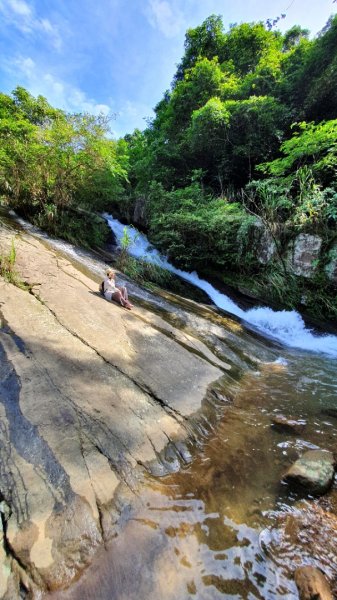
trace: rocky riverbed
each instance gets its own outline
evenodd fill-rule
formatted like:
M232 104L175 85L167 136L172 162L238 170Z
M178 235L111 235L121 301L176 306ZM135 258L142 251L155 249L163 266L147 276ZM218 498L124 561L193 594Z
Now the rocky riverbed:
M333 486L323 498L311 498L300 472L302 490L293 492L286 475L292 464L302 468L304 458L317 458L318 449L334 451L336 442L333 372L320 357L295 356L274 344L246 331L240 323L207 307L168 295L156 296L130 284L136 306L130 313L98 294L99 276L79 267L45 241L3 225L0 229L0 254L7 254L14 239L18 279L27 283L29 292L0 279L0 599L4 600L54 598L115 600L211 598L250 593L252 598L298 598L310 598L318 590L336 590L337 497L333 481L333 458L328 451L322 456L329 461L329 480L320 487L320 493ZM322 399L313 402L320 377Z
M37 594L39 590L52 590L69 585L91 561L98 548L114 535L129 503L133 501L145 472L169 469L170 459L165 460L164 450L170 447L170 452L184 461L188 453L184 443L192 431L189 418L199 412L211 385L223 376L223 363L216 364L207 347L186 335L174 334L173 327L154 315L152 325L146 310L138 306L131 313L99 297L96 283L38 240L21 233L15 240L17 258L15 267L20 279L30 285L30 293L0 280L1 316L1 370L0 491L2 526L0 597L13 600L20 597L21 589ZM14 232L2 227L0 241L2 254L9 251Z

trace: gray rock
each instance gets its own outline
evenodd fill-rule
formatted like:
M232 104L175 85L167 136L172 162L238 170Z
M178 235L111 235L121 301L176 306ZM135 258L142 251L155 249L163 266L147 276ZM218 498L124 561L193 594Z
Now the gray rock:
M251 242L253 247L254 252L259 263L263 265L267 265L276 253L276 246L274 241L270 233L266 228L262 221L257 217L252 226L252 238Z
M292 253L290 257L290 267L295 274L306 278L312 277L316 269L315 261L317 261L319 257L322 243L321 237L314 235L302 233L296 237L293 244Z
M31 590L35 581L42 592L67 587L88 566L103 543L114 535L119 517L131 502L125 493L130 493L134 503L147 466L165 456L164 474L188 456L179 448L191 433L187 422L201 409L210 385L223 376L223 362L219 360L219 368L213 365L217 360L205 344L137 304L131 313L123 311L117 304L103 301L96 295L97 283L36 239L23 235L16 240L16 270L39 289L34 296L0 278L1 316L8 329L0 331L0 452L1 474L0 517L2 525L0 536L0 598L20 600L20 583ZM0 253L7 253L11 246L12 233L0 226Z
M334 477L335 460L332 453L324 450L312 450L307 452L290 467L284 476L283 480L293 486L303 488L309 493L317 495L325 493L331 487Z
M328 261L324 269L326 275L330 282L336 285L337 285L337 243L333 244L328 253Z
M259 262L264 265L270 262L276 252L276 245L270 233L265 228L259 241L259 245L258 249L257 256Z

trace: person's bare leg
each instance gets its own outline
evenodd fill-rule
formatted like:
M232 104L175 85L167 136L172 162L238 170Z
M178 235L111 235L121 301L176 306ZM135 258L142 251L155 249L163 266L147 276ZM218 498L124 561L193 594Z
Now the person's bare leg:
M126 286L122 286L117 288L122 292L122 294L123 300L131 306L129 307L133 307L132 303L129 301L128 294Z
M124 300L128 303L130 307L133 307L133 305L129 300L127 288L124 285L123 290L123 296Z
M119 303L123 306L124 306L124 299L122 293L118 288L112 295L112 299Z
M119 289L112 295L112 299L113 299L118 302L124 307L130 309L132 308L132 305L127 301L129 300L125 300L122 293L120 289Z

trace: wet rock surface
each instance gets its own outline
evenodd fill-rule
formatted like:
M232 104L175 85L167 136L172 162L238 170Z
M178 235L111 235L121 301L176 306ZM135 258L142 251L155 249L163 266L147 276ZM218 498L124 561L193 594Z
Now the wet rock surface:
M297 569L295 573L295 580L299 593L300 600L334 600L328 583L323 573L317 568L310 566L304 566Z
M277 415L273 417L271 425L274 430L281 432L297 434L301 434L304 430L306 425L306 421L284 416L285 415Z
M292 486L302 488L311 494L318 495L325 493L331 486L334 478L335 460L332 453L324 450L311 450L307 452L292 465L285 474L283 480Z
M336 576L337 568L336 548L337 542L337 519L336 515L322 508L316 500L312 503L302 501L290 512L281 513L276 517L275 527L261 531L260 544L262 549L268 558L279 567L281 572L292 578L294 577L299 590L300 599L306 600L320 598L328 600L336 597L337 589L337 580ZM332 595L314 596L309 593L323 593Z
M131 313L103 299L96 292L98 284L36 239L22 235L15 240L18 273L31 287L31 294L0 279L1 316L0 343L0 483L1 528L0 543L0 598L15 600L21 596L20 589L38 598L39 590L56 590L70 584L92 560L98 549L115 535L131 503L135 501L144 474L161 464L161 473L179 468L179 463L190 460L186 441L191 433L190 418L198 414L207 395L209 386L222 377L225 368L203 343L179 332L155 315L153 323L147 310L137 306ZM1 252L9 249L13 233L0 229Z
M97 281L93 281L85 262L77 268L59 251L50 250L50 244L22 234L15 240L18 272L33 286L30 294L1 282L0 379L0 597L5 600L43 596L58 599L146 600L227 597L298 598L294 577L294 568L309 564L322 569L335 592L336 554L335 520L326 507L290 521L284 534L286 515L269 534L267 558L262 556L258 538L261 528L273 525L286 496L293 500L292 488L278 485L285 469L309 447L334 449L337 436L331 420L317 420L323 406L334 406L333 388L327 400L307 414L308 395L304 394L302 407L294 404L294 388L308 382L311 401L315 367L308 356L298 368L300 379L280 356L280 348L244 331L240 323L215 310L165 292L155 294L128 283L137 308L130 313L103 299L96 293L102 264L97 271ZM306 440L273 432L270 423L274 414L296 414L296 419L307 416ZM9 247L12 234L0 233L0 244ZM333 489L318 502L332 503Z

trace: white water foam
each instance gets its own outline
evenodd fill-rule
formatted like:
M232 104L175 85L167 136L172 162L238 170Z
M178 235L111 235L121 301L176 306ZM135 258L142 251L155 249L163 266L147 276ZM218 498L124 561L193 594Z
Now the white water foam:
M116 219L106 213L104 216L116 237L118 245L121 241L126 226L131 240L131 244L128 250L131 255L158 265L166 269L203 290L218 307L242 319L267 336L273 338L290 347L326 354L337 358L337 335L317 335L307 328L300 314L295 311L274 311L268 307L258 307L245 311L238 306L229 297L215 289L210 283L200 278L196 272L186 272L176 268L151 245L146 236L132 227L123 225Z

